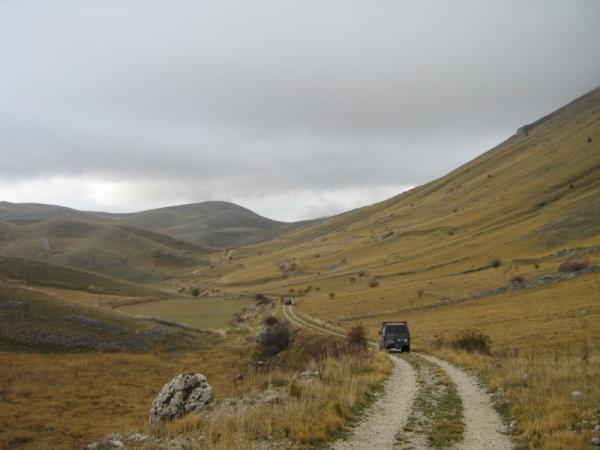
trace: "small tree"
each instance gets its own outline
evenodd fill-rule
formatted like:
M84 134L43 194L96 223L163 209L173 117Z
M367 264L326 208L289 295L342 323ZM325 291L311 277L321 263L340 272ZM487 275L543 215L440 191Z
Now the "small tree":
M519 284L524 282L525 280L525 278L521 275L514 275L513 277L512 275L511 282L514 284Z
M267 315L263 320L263 321L266 326L272 326L278 323L278 318L272 315Z
M200 294L200 290L196 287L191 290L191 295L195 297L198 297Z
M260 357L271 357L276 355L280 352L284 350L289 346L290 336L289 330L287 324L282 322L278 322L268 327L258 336L258 352Z
M488 264L489 267L493 268L497 268L501 266L502 265L502 261L501 259L497 257L492 257L494 258L491 258Z

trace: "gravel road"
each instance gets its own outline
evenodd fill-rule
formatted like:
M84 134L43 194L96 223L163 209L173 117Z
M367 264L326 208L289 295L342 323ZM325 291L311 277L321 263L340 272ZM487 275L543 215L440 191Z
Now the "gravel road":
M393 370L385 385L383 394L367 412L359 423L345 439L336 441L331 448L336 450L351 449L371 450L403 448L395 437L402 429L411 412L412 405L418 390L415 370L404 359L392 356ZM455 450L511 450L512 446L501 418L493 408L490 396L479 385L476 379L462 370L443 360L432 356L420 354L418 355L442 368L448 375L454 384L463 404L463 413L465 426L464 439L456 445ZM283 310L289 320L299 325L321 333L343 336L318 325L297 317L289 306Z
M335 450L354 449L393 449L396 441L395 436L402 428L409 415L417 389L415 370L405 360L395 357L391 357L394 366L392 373L385 384L383 394L367 412L361 421L346 439L338 441L331 448Z

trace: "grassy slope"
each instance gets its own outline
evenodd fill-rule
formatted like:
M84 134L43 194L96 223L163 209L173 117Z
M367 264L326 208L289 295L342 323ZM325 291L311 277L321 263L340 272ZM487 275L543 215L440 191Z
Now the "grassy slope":
M210 201L201 203L175 206L133 213L115 214L99 212L86 212L58 206L39 204L16 204L0 201L0 232L14 224L23 225L55 219L65 219L103 225L109 224L131 227L138 230L142 229L156 232L202 246L217 248L229 248L263 241L306 225L309 222L284 223L265 218L243 207L227 202Z
M473 161L442 178L381 203L333 218L324 223L255 247L240 249L229 269L220 271L220 284L231 289L283 293L303 291L312 285L310 292L299 299L299 308L317 316L330 320L433 304L441 300L508 284L513 275L520 274L526 279L557 272L558 263L567 257L557 253L566 248L582 247L593 264L599 261L600 199L600 89L562 109L524 135L517 135ZM492 257L500 257L504 264L499 268L474 271L485 266ZM369 287L369 281L376 276L379 287ZM211 269L199 273L210 276ZM332 300L328 293L336 293Z
M206 262L205 258L206 250L194 244L156 233L128 226L96 224L68 219L52 219L42 222L19 224L9 224L0 237L0 254L40 260L48 262L96 272L113 277L138 282L151 282L165 279L167 274Z
M90 290L112 295L120 295L138 297L170 298L170 294L147 287L86 271L41 261L5 256L0 256L0 279L21 281L33 285L39 286L54 287L86 291Z
M164 326L74 302L66 301L64 299L3 282L0 286L0 349L50 350L71 350L146 351L153 348L182 348L199 342L200 335ZM205 336L205 340L213 339Z
M227 329L232 327L231 323L234 319L234 315L247 307L254 306L255 302L247 299L197 298L181 298L136 304L119 307L118 311L130 315L146 317L155 317L171 321L195 328L212 329Z
M529 127L478 158L439 179L381 203L337 216L319 224L269 242L235 251L233 263L199 272L198 283L234 291L295 295L298 310L343 328L362 321L374 338L378 324L384 320L409 319L417 348L426 349L435 336L451 337L457 331L472 327L490 335L495 356L472 358L450 351L443 356L477 370L493 388L503 387L510 402L510 414L518 420L519 444L526 448L587 448L591 433L588 428L579 433L581 420L592 421L593 411L600 403L600 393L591 380L600 373L600 309L598 302L600 271L566 281L456 302L445 301L507 285L516 274L528 280L558 273L558 265L574 254L585 256L592 266L600 263L600 89L595 90ZM569 400L572 389L585 392L585 401L577 403ZM491 258L501 258L501 267L488 267ZM507 358L506 349L520 349Z

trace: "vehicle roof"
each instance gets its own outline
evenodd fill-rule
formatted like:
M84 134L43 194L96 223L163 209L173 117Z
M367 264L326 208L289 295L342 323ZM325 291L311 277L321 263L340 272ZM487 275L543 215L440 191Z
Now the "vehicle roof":
M394 322L382 322L382 326L391 325L407 325L407 321L398 321Z

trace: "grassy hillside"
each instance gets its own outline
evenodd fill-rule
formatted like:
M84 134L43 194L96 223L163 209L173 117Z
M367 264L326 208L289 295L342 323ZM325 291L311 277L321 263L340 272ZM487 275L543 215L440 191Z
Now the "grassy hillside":
M167 278L171 272L207 263L205 258L206 250L194 244L149 231L122 225L106 225L67 219L52 219L38 222L15 222L6 224L0 236L0 254L30 259L34 259L99 273L116 278L142 283L157 281Z
M517 421L518 447L551 449L588 448L590 436L587 426L600 402L600 393L594 380L600 373L600 310L598 304L600 280L600 89L595 90L536 122L520 129L514 136L474 160L443 177L378 204L352 211L263 244L236 250L230 263L198 271L198 280L188 280L208 288L241 292L295 296L296 311L342 328L363 322L373 338L383 320L409 320L416 348L434 352L476 370L493 389L502 388L506 395L505 412ZM474 357L453 349L451 344L457 334L473 328L491 339L491 354ZM570 391L584 391L585 400L577 404L570 399Z
M201 341L200 334L169 327L84 305L66 301L61 298L48 295L2 281L0 285L0 350L26 349L39 351L62 350L80 350L125 351L142 352L158 348L172 349L189 347ZM213 340L208 334L204 339Z
M167 293L155 289L86 271L41 261L5 256L0 256L0 280L18 280L32 285L77 290L100 294L117 295L137 297L151 297L160 299L171 297Z
M261 245L236 251L232 267L218 276L219 284L230 289L301 294L300 308L327 319L349 318L370 312L383 312L432 304L510 284L513 276L519 275L526 280L558 272L559 263L578 254L592 264L599 262L600 235L600 90L595 90L513 137L476 159L441 178L381 203L332 218L325 222ZM208 269L201 274L207 275L220 269ZM499 267L489 263L498 259Z
M10 229L11 225L33 224L54 219L66 219L96 224L109 224L132 227L138 230L142 229L152 231L201 246L212 248L227 248L258 243L304 226L311 222L284 223L265 218L245 208L228 202L210 201L200 203L175 206L133 213L117 214L98 212L85 212L59 206L30 203L18 204L0 202L0 231Z

